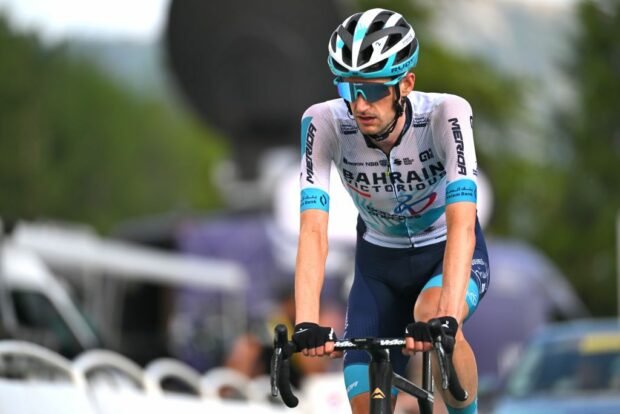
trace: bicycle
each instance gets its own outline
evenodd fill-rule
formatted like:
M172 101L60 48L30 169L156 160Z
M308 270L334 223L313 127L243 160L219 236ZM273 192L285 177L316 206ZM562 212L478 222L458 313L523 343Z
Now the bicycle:
M432 414L434 402L431 367L431 356L429 351L423 352L422 381L422 387L393 372L388 349L403 348L405 344L405 338L350 338L335 342L335 351L354 350L364 350L369 353L371 360L369 364L369 381L371 393L370 400L370 414L391 414L391 390L392 386L417 398L421 414ZM290 363L289 359L292 354L299 351L294 343L288 340L287 328L282 324L275 327L274 344L274 351L271 362L271 393L274 398L280 395L285 405L291 408L298 406L298 399L292 392L289 378L290 372ZM437 355L441 374L441 389L448 390L458 401L465 401L468 397L467 391L462 388L452 362L452 354L454 337L446 335L438 319L428 323L432 339L433 348Z

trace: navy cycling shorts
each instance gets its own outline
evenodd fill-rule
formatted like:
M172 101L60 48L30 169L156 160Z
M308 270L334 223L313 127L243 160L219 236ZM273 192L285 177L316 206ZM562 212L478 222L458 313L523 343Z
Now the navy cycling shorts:
M403 248L389 248L371 244L358 235L356 250L354 281L349 295L344 336L345 338L362 337L403 337L407 325L413 321L413 308L418 296L424 288L441 285L441 278L446 241L421 247ZM470 306L470 316L489 286L489 271L487 249L482 231L477 221L476 226L476 243L472 261L472 269L467 301ZM356 364L369 364L369 355L364 351L347 351L344 356L345 376L347 367ZM391 360L396 373L404 375L409 357L402 355L401 350L391 350Z

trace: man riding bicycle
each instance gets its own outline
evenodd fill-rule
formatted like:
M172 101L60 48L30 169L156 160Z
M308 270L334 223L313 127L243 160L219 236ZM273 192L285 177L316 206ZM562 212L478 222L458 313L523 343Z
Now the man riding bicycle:
M411 71L418 61L419 45L412 26L399 14L385 9L374 9L348 17L330 37L328 61L340 98L316 104L307 109L302 118L301 214L295 284L296 322L293 340L306 356L321 356L333 354L334 329L318 326L319 305L327 253L327 231L329 204L329 182L331 163L335 164L342 182L359 210L354 280L348 299L345 337L395 337L405 335L408 343L404 352L392 352L391 357L395 372L403 376L410 354L431 349L425 323L437 317L456 338L453 360L461 382L471 396L461 403L445 392L441 393L450 413L477 413L477 372L474 354L459 327L474 311L489 285L487 250L476 213L476 163L472 127L472 110L467 101L455 95L413 91L416 76ZM351 351L344 354L344 377L353 413L365 413L369 408L368 355L363 351Z

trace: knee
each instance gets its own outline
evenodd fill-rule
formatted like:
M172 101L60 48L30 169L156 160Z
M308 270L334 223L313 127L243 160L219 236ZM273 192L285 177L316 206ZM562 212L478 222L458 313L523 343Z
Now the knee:
M434 310L423 302L417 302L414 307L414 320L418 322L427 322L435 316Z
M414 320L418 322L427 322L431 319L436 316L437 306L438 306L441 289L437 288L430 288L422 291L417 300L414 306L413 312Z

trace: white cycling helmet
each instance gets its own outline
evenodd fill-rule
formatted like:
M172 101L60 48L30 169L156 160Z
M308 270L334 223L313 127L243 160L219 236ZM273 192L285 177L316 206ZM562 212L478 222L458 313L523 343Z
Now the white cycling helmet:
M417 64L419 47L413 28L400 14L385 9L375 8L349 17L334 31L330 38L328 64L333 74L339 78L353 77L372 78L394 78L393 83L397 83L404 75Z

